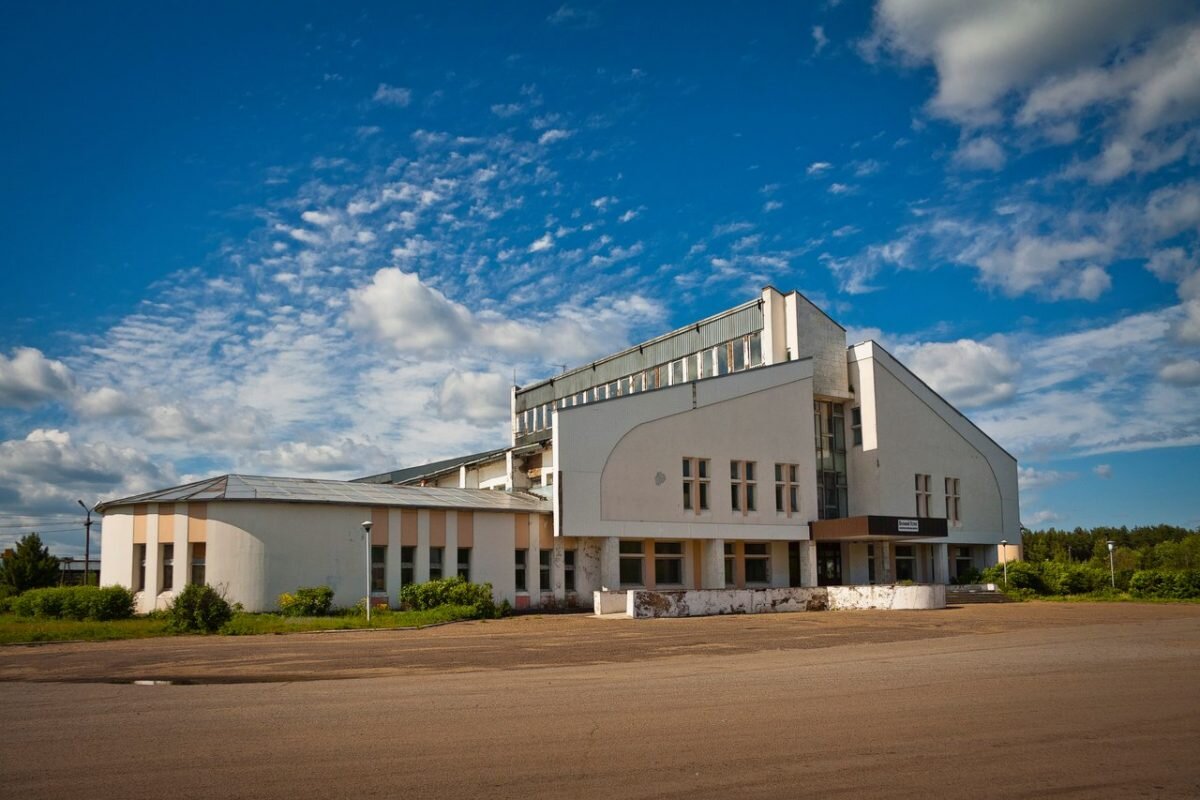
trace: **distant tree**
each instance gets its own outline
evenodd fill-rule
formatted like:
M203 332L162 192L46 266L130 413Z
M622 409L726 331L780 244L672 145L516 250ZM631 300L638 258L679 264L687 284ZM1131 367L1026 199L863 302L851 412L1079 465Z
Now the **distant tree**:
M31 533L17 541L14 551L5 553L0 561L0 583L12 593L19 593L30 589L54 586L59 580L59 559L50 555L37 533Z

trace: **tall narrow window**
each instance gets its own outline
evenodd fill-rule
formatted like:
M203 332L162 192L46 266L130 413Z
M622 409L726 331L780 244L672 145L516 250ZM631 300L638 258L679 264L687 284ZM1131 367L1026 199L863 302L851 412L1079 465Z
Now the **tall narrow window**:
M770 554L768 543L758 543L748 542L744 544L745 567L745 576L747 584L763 584L768 583L770 578L769 563Z
M724 552L724 581L726 587L731 587L735 585L735 560L736 560L733 543L727 542L723 546Z
M445 547L431 547L429 551L429 576L430 580L437 580L443 578L444 551Z
M710 460L699 458L682 458L683 506L685 510L692 510L697 513L709 509Z
M914 545L896 545L895 550L896 580L900 581L910 581L915 580L915 568L916 562Z
M915 474L915 481L916 507L916 517L930 517L930 505L931 491L930 493L931 477L927 474Z
M776 509L778 513L784 513L788 516L800 512L798 479L799 475L799 469L797 464L784 464L776 463L775 468L775 489Z
M471 580L471 548L463 548L461 547L457 549L457 576L468 582Z
M539 565L540 591L543 593L551 593L553 590L552 577L552 550L543 549L539 551Z
M959 479L947 477L945 481L946 515L948 523L952 526L957 527L961 526L960 506Z
M746 354L747 342L744 340L736 340L730 344L732 367L732 371L743 371L746 367Z
M699 362L699 378L705 378L713 377L714 372L714 354L712 349L702 351L698 354Z
M206 580L206 544L201 542L190 544L191 550L191 564L190 583L200 585L204 585Z
M731 509L745 514L756 511L757 500L756 493L756 462L750 461L730 461L731 490Z
M762 354L761 333L757 332L749 335L749 363L751 367L756 367L762 365Z
M414 583L415 569L414 563L416 547L412 546L401 546L401 581L402 585L409 585Z
M844 412L842 404L828 401L814 401L814 424L815 436L818 519L833 519L846 517L848 512L847 472L846 459Z
M868 583L872 584L876 583L876 565L875 560L876 556L875 551L875 546L872 544L867 544Z
M863 445L861 411L861 407L853 407L851 410L852 421L851 419L852 439L853 445L858 446Z
M644 586L643 568L644 564L644 546L641 540L621 540L619 544L619 574L621 586Z
M677 585L683 583L683 542L656 541L654 545L655 562L654 564L656 585Z
M684 382L684 359L678 359L670 363L670 381L672 385L679 384Z
M371 593L386 593L386 560L387 546L371 546Z
M568 593L572 593L576 591L576 585L575 578L576 574L575 565L575 560L576 550L564 550L564 591Z
M162 577L161 588L162 591L170 591L173 587L174 563L174 544L164 544L161 548L162 559L161 560Z
M523 549L515 550L515 592L527 592L527 563L528 551Z
M145 589L146 567L146 555L147 545L143 544L134 545L135 550L134 555L135 561L139 566L139 570L136 578L135 587L135 591L142 591Z

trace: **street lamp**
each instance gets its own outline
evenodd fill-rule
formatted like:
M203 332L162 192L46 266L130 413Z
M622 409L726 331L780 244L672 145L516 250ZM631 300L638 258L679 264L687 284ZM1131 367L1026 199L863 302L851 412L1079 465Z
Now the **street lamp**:
M365 542L367 562L367 582L366 605L366 618L369 626L371 619L371 599L372 577L371 570L372 566L371 561L371 532L373 525L372 521L368 520L361 523L365 536Z
M1115 577L1114 556L1115 542L1109 539L1106 543L1109 555L1110 563L1110 577L1112 588L1115 589Z
M1007 587L1007 547L1008 543L1006 539L1003 539L999 541L1002 548L1002 559L1004 579L1005 586Z
M90 529L92 522L90 515L92 510L86 506L80 498L77 502L80 507L84 509L87 515L84 525L85 529L85 562L84 585L90 585Z

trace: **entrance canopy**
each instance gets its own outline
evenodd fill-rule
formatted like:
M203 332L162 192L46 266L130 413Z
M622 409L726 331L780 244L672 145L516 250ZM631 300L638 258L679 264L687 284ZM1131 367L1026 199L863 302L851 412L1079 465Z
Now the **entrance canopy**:
M870 540L875 541L901 541L930 538L947 537L948 533L946 518L868 515L853 517L814 521L809 524L813 540L820 541Z

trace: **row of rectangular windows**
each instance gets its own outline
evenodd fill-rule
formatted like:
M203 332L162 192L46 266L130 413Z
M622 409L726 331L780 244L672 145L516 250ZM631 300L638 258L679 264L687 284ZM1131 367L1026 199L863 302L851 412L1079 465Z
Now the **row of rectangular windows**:
M656 586L683 585L683 543L675 541L655 541L653 549L653 566ZM619 544L619 579L622 586L632 587L644 585L646 555L643 540L621 540ZM746 584L767 584L770 580L770 559L769 544L748 542L742 546ZM724 569L726 586L735 586L735 559L734 544L726 542L724 546Z
M683 508L698 513L710 509L709 487L711 476L711 459L684 456L681 461L682 494ZM757 511L757 461L730 460L731 510L746 514ZM776 463L774 467L776 512L791 515L800 511L798 478L799 464Z
M159 544L159 587L162 592L170 591L174 588L175 548L174 544ZM204 584L206 579L205 568L206 544L202 542L193 542L188 545L190 551L186 583ZM146 574L147 544L135 544L134 560L139 567L134 584L134 591L143 591L146 587Z
M386 572L387 546L372 546L372 593L386 593ZM416 546L401 546L401 585L409 585L415 581ZM516 549L515 554L515 564L514 579L516 592L527 592L528 550ZM444 577L444 547L429 547L429 581ZM564 555L564 587L567 592L575 592L575 550L565 550ZM551 551L542 549L539 554L540 585L545 592L551 585ZM471 581L471 548L457 548L457 575L465 581Z
M552 428L552 412L554 408L565 408L706 378L720 376L762 365L761 333L754 333L689 355L679 359L641 371L525 411L517 419L518 435Z
M945 477L943 486L944 490L946 517L948 524L955 526L961 525L961 503L960 480L954 477ZM932 505L931 476L928 474L916 473L915 481L916 517L932 517Z

